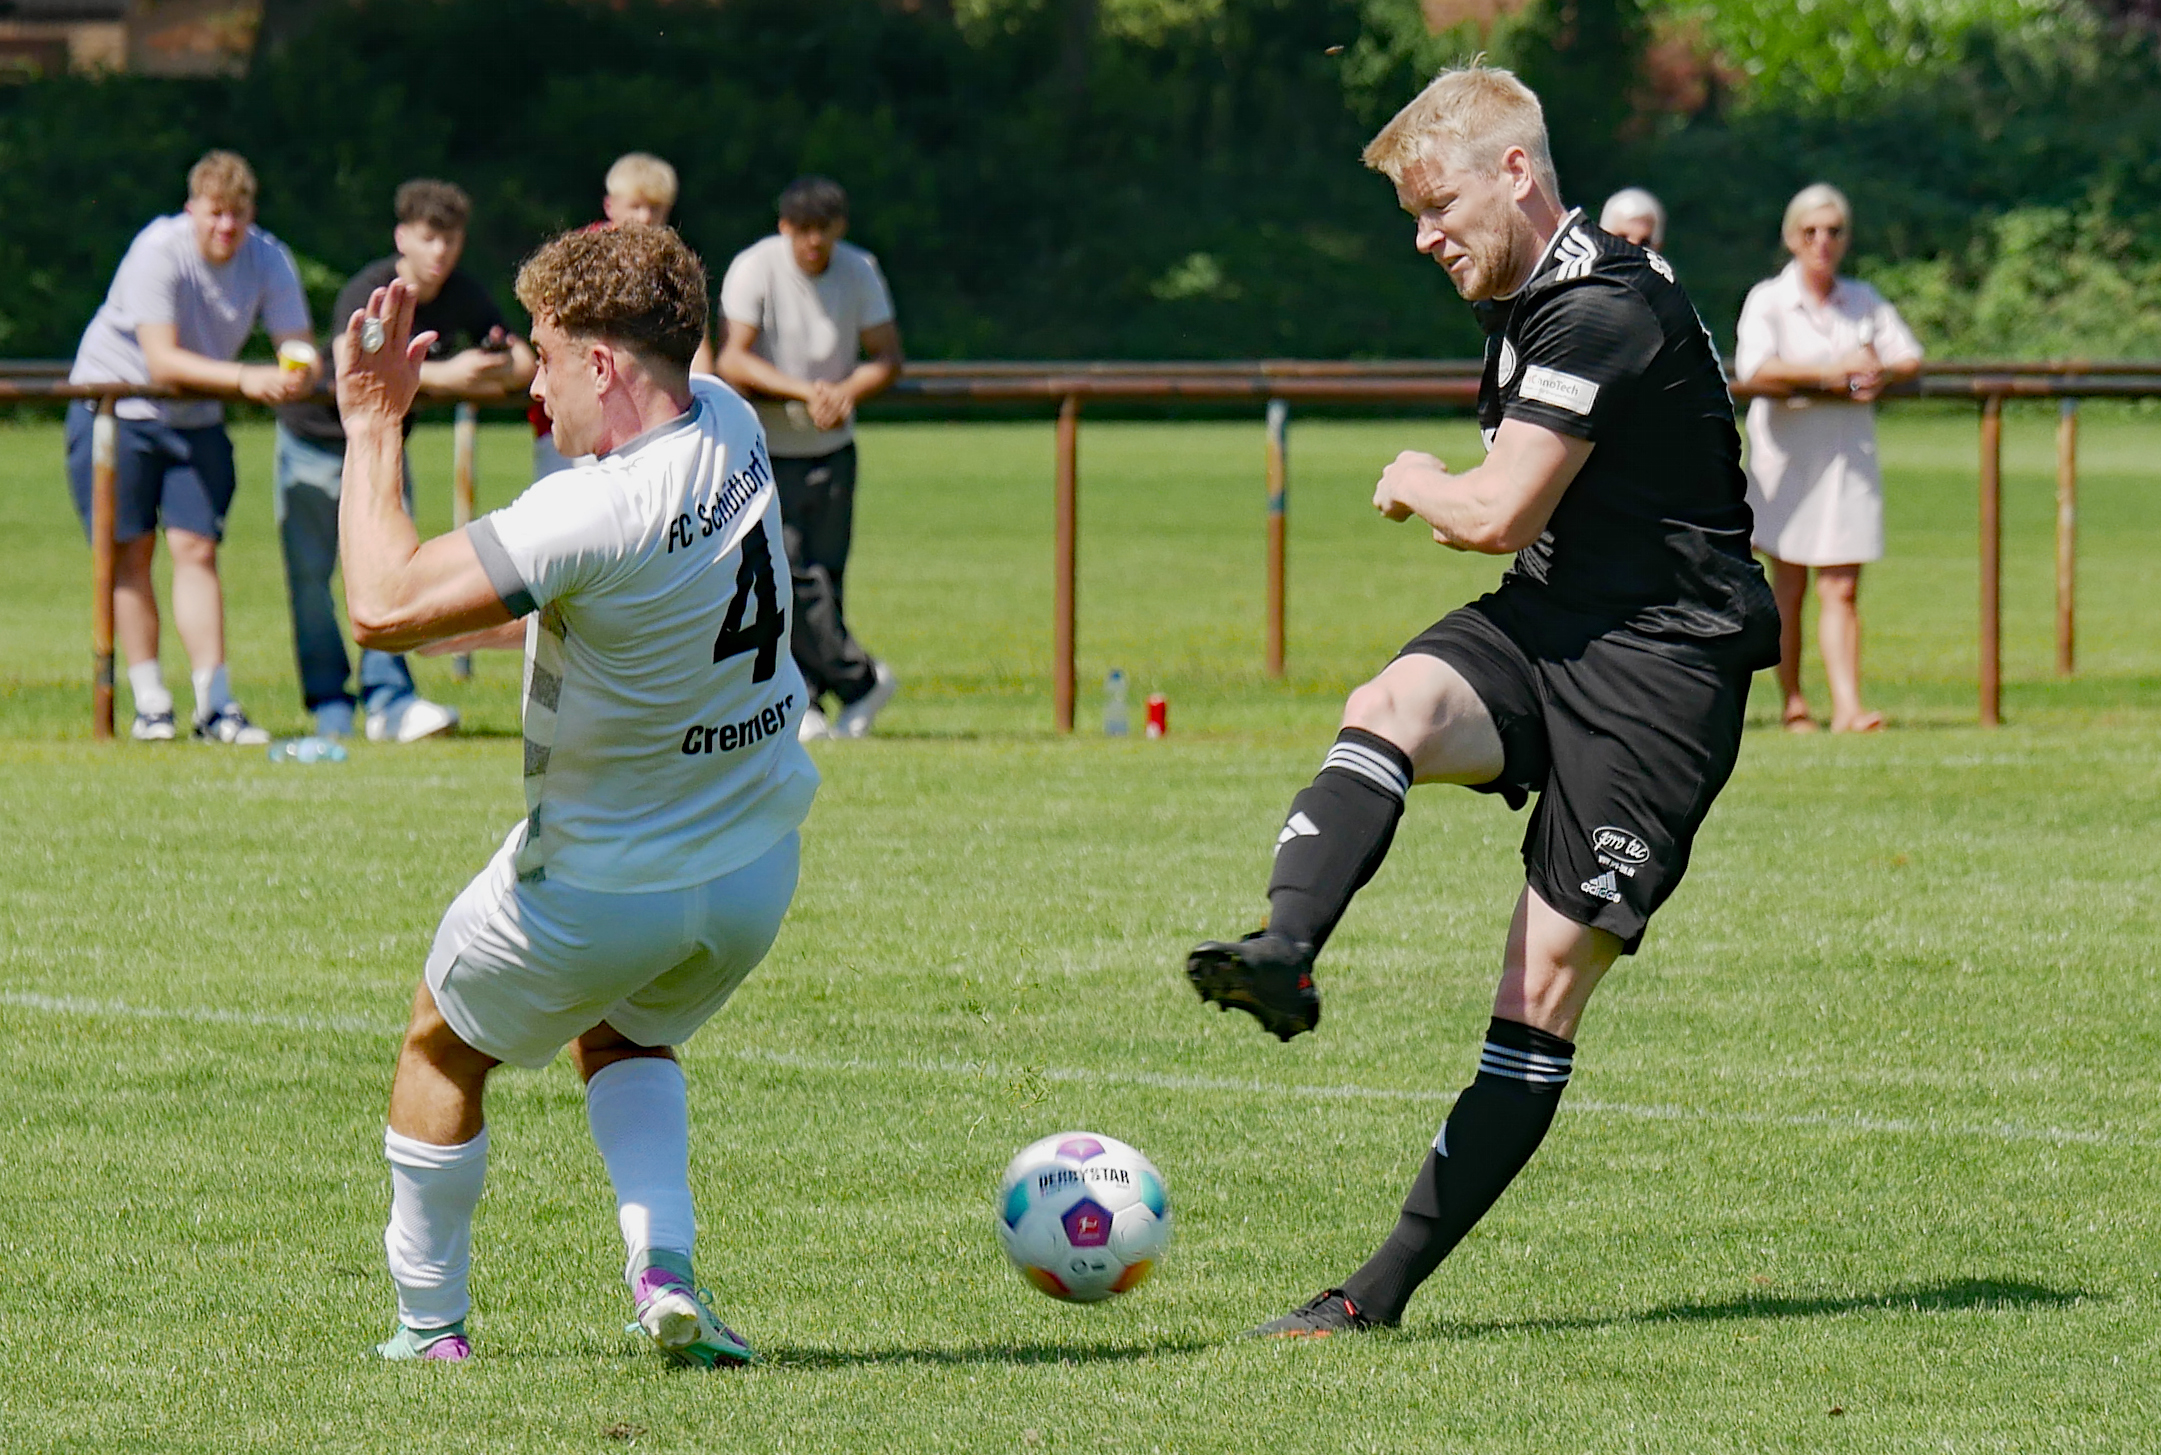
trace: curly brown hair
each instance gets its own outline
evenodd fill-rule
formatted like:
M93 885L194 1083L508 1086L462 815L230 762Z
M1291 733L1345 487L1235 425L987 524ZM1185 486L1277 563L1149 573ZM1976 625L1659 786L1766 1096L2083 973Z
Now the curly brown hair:
M706 272L701 261L670 227L614 225L563 233L547 242L522 265L515 283L516 297L536 321L547 320L570 336L603 339L688 369L705 334L708 314Z

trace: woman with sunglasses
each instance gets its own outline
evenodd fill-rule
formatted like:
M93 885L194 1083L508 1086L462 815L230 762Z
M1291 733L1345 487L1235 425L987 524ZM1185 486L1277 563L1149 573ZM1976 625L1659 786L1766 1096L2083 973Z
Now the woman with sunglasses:
M1793 259L1779 274L1751 289L1740 317L1734 376L1777 397L1756 397L1748 412L1748 497L1755 516L1754 544L1769 559L1781 620L1782 722L1792 732L1816 730L1801 687L1802 607L1811 569L1816 575L1819 643L1832 697L1831 731L1870 732L1883 727L1882 715L1862 708L1859 683L1860 635L1857 600L1861 566L1883 555L1882 492L1872 406L1886 386L1916 376L1923 350L1892 305L1868 284L1837 275L1853 229L1850 204L1837 188L1819 182L1800 191L1786 207L1781 236Z

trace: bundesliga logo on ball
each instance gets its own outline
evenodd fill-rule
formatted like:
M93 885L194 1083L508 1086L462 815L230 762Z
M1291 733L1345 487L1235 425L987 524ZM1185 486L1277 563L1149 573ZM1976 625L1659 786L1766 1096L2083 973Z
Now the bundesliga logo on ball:
M997 1230L1004 1250L1024 1277L1041 1292L1064 1301L1095 1303L1131 1290L1147 1279L1171 1238L1172 1219L1161 1175L1148 1159L1124 1142L1084 1132L1067 1132L1044 1138L1021 1150L1007 1167L999 1188Z

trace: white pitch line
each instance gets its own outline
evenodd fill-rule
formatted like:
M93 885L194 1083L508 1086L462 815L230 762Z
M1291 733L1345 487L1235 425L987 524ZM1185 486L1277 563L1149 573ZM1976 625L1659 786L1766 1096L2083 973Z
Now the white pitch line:
M1031 1078L1062 1084L1141 1087L1182 1092L1204 1092L1323 1101L1360 1100L1420 1104L1453 1104L1457 1091L1300 1084L1141 1071L1116 1072L1079 1068L1012 1066L994 1062L913 1059L879 1060L732 1047L722 1052L744 1063L824 1074L933 1076L952 1079L1016 1081ZM1927 1136L2140 1149L2161 1149L2161 1140L2099 1131L2025 1126L2012 1123L1961 1123L1834 1113L1717 1112L1681 1106L1620 1103L1580 1096L1563 1100L1562 1111L1645 1120L1907 1136ZM0 1006L51 1014L254 1027L317 1034L401 1035L400 1024L355 1017L292 1016L201 1007L150 1007L117 1000L0 991Z

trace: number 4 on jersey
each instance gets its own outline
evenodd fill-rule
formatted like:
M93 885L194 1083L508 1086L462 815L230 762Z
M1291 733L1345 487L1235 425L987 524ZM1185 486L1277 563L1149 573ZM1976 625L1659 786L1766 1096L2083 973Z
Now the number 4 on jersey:
M777 669L778 653L786 627L786 616L778 598L769 543L763 520L753 525L743 542L735 592L713 645L714 663L754 650L752 682L771 680ZM756 613L747 628L743 620L755 596Z

